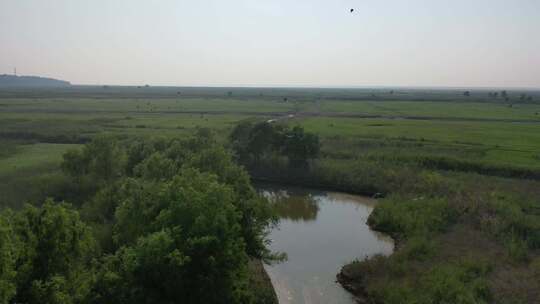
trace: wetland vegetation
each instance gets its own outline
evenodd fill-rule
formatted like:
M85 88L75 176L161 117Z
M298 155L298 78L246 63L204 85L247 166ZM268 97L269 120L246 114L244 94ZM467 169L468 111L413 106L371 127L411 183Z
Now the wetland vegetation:
M42 303L122 303L147 301L167 303L181 299L185 302L246 302L271 303L276 300L256 261L280 260L279 252L271 252L265 240L267 231L277 219L276 212L293 211L284 206L275 206L259 196L251 184L251 179L380 197L366 223L373 229L393 236L397 247L392 255L357 256L334 270L343 286L368 303L535 303L540 299L540 92L507 90L503 99L492 90L429 89L319 89L75 87L50 89L2 89L0 95L0 203L3 209L0 224L1 252L0 301L22 303L40 299ZM303 205L301 214L290 213L289 220L305 217L314 212L312 205ZM209 285L216 291L216 297L206 291Z

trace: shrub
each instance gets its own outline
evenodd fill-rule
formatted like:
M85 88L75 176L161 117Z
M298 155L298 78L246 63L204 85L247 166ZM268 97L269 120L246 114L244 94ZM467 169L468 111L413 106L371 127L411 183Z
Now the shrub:
M533 272L535 277L540 280L540 256L538 257L537 257L531 262L530 266Z
M509 256L514 260L520 262L526 261L528 258L528 248L527 243L523 240L515 236L510 236L506 242L504 242L504 244L508 251Z
M437 266L423 277L421 290L417 296L420 303L442 303L469 304L488 303L491 297L485 276L490 270L486 264L467 261L456 265L452 264Z
M491 214L491 219L488 221L484 221L484 229L496 237L503 241L512 257L518 260L524 259L526 252L529 248L534 249L540 248L540 216L534 214L530 211L524 211L529 206L527 202L521 201L511 196L506 196L499 193L495 193L490 196L491 201L486 212ZM534 206L534 203L530 205Z
M404 247L397 253L409 260L417 260L422 261L426 260L430 257L435 253L436 247L435 243L426 236L414 236L409 238Z
M407 238L411 236L443 231L456 218L457 214L445 198L426 198L422 197L411 199L398 196L393 196L381 201L370 216L367 223L376 230L388 233L393 235Z

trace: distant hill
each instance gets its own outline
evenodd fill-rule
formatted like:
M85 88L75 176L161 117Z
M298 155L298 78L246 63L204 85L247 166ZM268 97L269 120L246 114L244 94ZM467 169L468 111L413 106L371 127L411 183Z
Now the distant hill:
M62 87L71 86L70 82L49 78L40 77L36 76L23 76L7 75L3 74L5 75L0 75L0 87Z

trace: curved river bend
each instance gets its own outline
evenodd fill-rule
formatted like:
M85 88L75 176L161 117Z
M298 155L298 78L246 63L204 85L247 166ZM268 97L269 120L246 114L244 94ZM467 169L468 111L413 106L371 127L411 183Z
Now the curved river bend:
M355 259L378 254L391 254L394 245L391 238L370 230L366 223L376 201L372 199L360 196L298 188L261 185L257 189L276 206L280 217L279 225L272 230L269 237L272 241L270 248L274 251L287 253L288 260L280 264L265 266L277 293L280 304L297 303L326 303L349 304L354 303L353 297L336 282L336 275L343 265Z

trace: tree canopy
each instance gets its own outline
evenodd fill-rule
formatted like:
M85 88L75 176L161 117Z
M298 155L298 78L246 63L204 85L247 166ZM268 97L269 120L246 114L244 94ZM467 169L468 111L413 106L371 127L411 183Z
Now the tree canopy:
M233 161L232 154L217 142L208 130L200 129L194 137L171 139L120 139L108 136L99 136L81 148L66 153L61 167L66 176L70 177L69 190L76 207L64 202L49 200L17 211L5 210L0 213L0 303L256 303L261 301L249 286L248 263L250 259L271 260L277 258L266 249L267 228L276 220L266 199L259 196L251 185L249 175Z
M237 125L233 130L230 136L231 143L236 154L241 161L249 163L256 163L262 159L274 156L282 156L287 158L291 167L303 167L308 166L308 161L318 157L320 150L320 144L318 136L315 134L307 132L300 126L296 126L291 129L283 125L267 122L253 122L247 121Z

